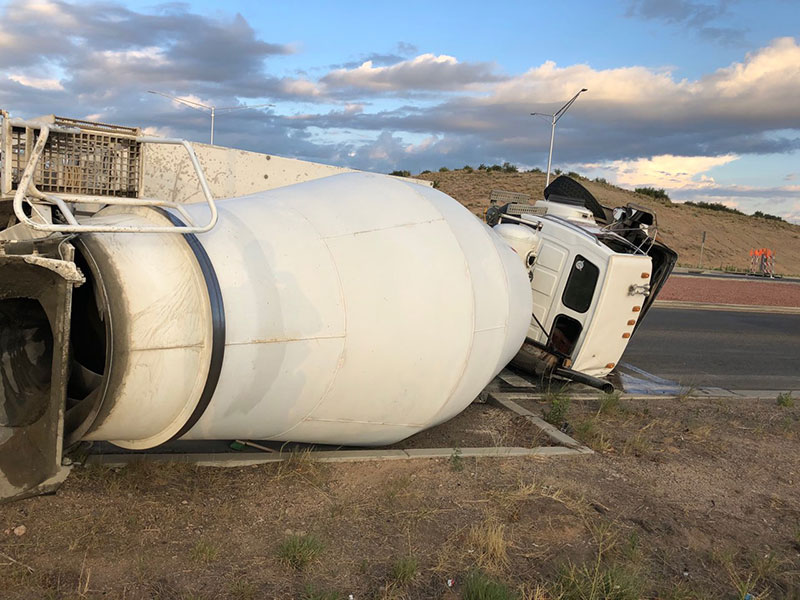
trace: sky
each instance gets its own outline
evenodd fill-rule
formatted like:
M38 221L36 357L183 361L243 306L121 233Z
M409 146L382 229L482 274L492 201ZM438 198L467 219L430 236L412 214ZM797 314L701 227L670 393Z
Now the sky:
M551 122L530 112L554 113L580 89L587 88L556 125L552 167L627 186L664 188L673 200L720 202L748 213L759 210L800 223L800 3L796 0L630 0L539 2L406 1L397 3L343 1L255 2L78 2L0 0L0 106L22 118L51 114L143 127L150 133L208 142L210 115L148 92L152 90L220 107L241 107L216 114L216 144L380 172L513 163L523 169L547 167Z

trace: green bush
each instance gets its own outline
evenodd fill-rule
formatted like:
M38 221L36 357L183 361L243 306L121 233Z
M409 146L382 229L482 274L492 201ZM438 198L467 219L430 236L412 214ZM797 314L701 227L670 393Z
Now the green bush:
M460 169L467 173L471 173L475 171L474 170L470 165L466 165Z
M389 174L393 176L404 177L410 177L411 175L410 171L404 170L396 170L389 173Z
M769 214L768 213L764 213L760 211L755 211L752 216L754 217L761 218L769 220L784 221L784 219L778 216Z
M744 213L734 208L731 208L721 203L711 203L700 201L696 202L686 201L685 204L691 206L704 209L722 212L725 212L733 214L744 215Z
M503 173L504 172L509 173L517 173L518 171L518 167L508 162L504 162L502 166Z
M553 425L559 427L565 422L569 408L571 400L569 396L562 392L550 392L545 396L548 403L548 408L544 411L543 416L544 420Z
M444 166L439 169L439 172L448 172L449 170L450 169Z
M658 200L670 200L669 196L663 188L659 189L651 187L641 187L639 188L635 188L635 192L639 194L646 195Z

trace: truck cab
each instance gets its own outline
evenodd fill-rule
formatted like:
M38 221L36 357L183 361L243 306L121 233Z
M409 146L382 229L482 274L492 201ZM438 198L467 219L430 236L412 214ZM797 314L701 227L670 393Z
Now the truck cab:
M533 299L531 321L526 342L513 362L518 366L541 375L558 371L566 375L577 373L585 376L583 383L608 375L618 363L636 329L674 266L678 255L655 239L657 229L655 215L646 209L632 204L612 211L602 206L576 181L562 175L545 190L545 199L531 205L510 203L501 208L494 228L515 250L528 269Z

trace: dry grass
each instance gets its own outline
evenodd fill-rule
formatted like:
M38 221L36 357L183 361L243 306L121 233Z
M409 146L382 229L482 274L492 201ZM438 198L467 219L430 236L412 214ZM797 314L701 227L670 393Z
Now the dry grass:
M493 518L488 518L484 521L471 526L468 534L467 543L469 549L474 551L478 565L490 571L498 571L504 569L508 564L508 549L509 543L506 537L506 526Z

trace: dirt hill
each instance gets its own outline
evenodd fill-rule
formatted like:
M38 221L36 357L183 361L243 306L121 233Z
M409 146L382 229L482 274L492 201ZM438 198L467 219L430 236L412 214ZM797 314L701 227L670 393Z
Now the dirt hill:
M776 251L776 273L791 275L800 274L800 225L694 207L667 201L657 201L649 197L613 186L580 178L580 182L605 206L614 207L634 202L657 211L660 238L679 253L679 266L698 267L702 231L707 231L703 265L707 268L746 270L749 266L751 248L767 247ZM419 178L437 182L438 188L458 200L477 215L482 216L487 207L490 191L496 189L528 193L534 201L543 198L545 175L541 173L507 173L495 171L473 171L457 170L414 175Z

